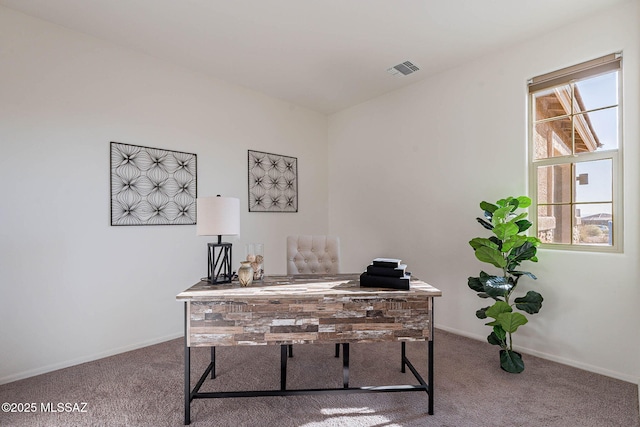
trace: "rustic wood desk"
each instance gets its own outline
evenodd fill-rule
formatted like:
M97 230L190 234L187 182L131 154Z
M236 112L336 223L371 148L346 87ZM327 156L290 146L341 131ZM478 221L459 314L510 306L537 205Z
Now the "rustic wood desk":
M185 424L190 424L190 408L193 399L212 398L339 393L425 391L428 395L428 413L433 414L434 389L433 378L433 313L434 297L441 296L441 291L419 280L411 280L410 290L401 290L359 287L357 274L329 275L265 276L264 280L249 287L241 287L237 284L212 285L203 281L177 295L176 300L184 301L185 341L185 370L184 374ZM215 379L215 346L281 345L281 382L280 389L239 392L199 392L209 374ZM401 341L401 373L407 365L420 384L358 387L349 387L349 343L384 342ZM287 347L291 357L291 344L336 343L336 357L339 357L339 344L343 349L343 388L327 389L286 389ZM422 378L406 356L404 344L408 341L427 341L428 361L427 382ZM192 390L190 382L190 347L211 347L211 362Z

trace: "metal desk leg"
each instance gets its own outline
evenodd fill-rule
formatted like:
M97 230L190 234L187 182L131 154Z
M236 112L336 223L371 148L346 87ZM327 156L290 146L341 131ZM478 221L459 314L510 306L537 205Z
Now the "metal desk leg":
M428 342L428 375L427 379L428 383L428 414L433 416L434 412L434 328L433 324L434 316L434 301L431 297L431 309L429 310L430 316L430 339Z
M281 381L280 390L286 390L286 379L287 357L287 345L281 345Z
M216 377L216 351L215 346L212 346L211 349L211 362L212 366L211 373L211 379L215 379Z
M188 308L187 306L188 302L185 302L185 322L184 329L185 327L184 344L184 363L185 367L184 374L184 424L189 426L190 422L190 405L191 399L190 376L190 348L188 345L187 336Z
M428 379L427 377L428 385L428 411L429 415L434 415L434 390L433 355L434 354L433 347L433 337L428 343Z
M405 366L406 368L406 361L405 363L406 357L406 344L403 340L403 342L401 342L401 372L404 373L406 372Z
M343 343L343 388L349 388L349 343Z

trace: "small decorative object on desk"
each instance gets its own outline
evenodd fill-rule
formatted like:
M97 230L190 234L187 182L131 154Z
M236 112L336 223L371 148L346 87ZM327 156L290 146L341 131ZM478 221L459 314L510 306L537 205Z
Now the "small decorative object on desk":
M367 267L367 271L361 274L360 279L360 287L375 287L399 289L407 290L410 289L410 273L406 271L406 264L402 264L400 259L382 258L377 258L372 261L372 264Z
M253 270L253 280L262 280L264 275L264 249L262 243L251 243L246 245L246 260L251 263L251 266Z
M241 261L241 265L237 273L239 282L241 286L248 286L252 283L254 276L254 272L251 265L252 263L249 261Z

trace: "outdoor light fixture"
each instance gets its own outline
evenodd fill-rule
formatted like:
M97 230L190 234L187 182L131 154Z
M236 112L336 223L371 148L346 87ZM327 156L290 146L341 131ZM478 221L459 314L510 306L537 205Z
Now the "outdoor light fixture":
M584 173L580 174L576 177L576 181L578 181L579 185L587 185L589 184L588 175L587 173Z
M228 197L218 197L197 198L197 235L210 236L218 236L218 243L208 243L208 272L207 279L211 284L228 283L232 281L232 243L222 242L222 235L238 235L240 231L240 202L238 198Z

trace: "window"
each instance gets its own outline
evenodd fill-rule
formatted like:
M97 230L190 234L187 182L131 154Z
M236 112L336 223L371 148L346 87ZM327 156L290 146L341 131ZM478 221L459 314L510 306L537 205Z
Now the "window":
M606 251L621 250L621 214L622 210L620 158L621 154L621 54L611 55L534 78L529 83L529 103L530 107L529 134L530 184L534 210L532 216L537 234L545 247Z

